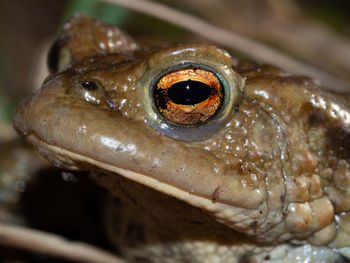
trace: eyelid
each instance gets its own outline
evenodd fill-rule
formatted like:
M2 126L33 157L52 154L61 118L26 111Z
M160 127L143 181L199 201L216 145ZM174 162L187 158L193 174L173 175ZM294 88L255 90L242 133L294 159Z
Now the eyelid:
M198 68L187 68L189 69L184 69L178 70L168 73L161 77L159 81L158 80L158 85L164 86L168 86L169 87L175 83L182 81L191 80L203 82L207 83L208 85L212 85L219 80L216 78L215 74L210 71Z

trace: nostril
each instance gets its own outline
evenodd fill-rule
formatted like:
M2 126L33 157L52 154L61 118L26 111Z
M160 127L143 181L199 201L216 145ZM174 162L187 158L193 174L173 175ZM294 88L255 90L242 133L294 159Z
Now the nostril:
M89 81L83 81L80 83L83 88L89 91L93 91L98 89L97 84L95 82Z

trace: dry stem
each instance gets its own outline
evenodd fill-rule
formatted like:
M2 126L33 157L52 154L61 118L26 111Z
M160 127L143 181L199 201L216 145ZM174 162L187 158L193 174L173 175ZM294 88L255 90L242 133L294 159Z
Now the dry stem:
M66 240L59 236L52 234L19 226L9 225L0 223L0 244L11 247L61 258L82 262L98 263L102 262L107 263L125 263L125 261L108 252L81 242L73 242Z
M120 5L158 18L177 25L224 46L232 48L246 55L258 60L273 64L276 64L287 70L296 74L307 75L319 80L325 85L330 88L341 91L348 90L349 84L344 80L335 77L326 72L303 63L292 58L276 50L258 42L237 34L212 25L196 17L176 10L161 4L150 1L140 0L102 0L102 1Z

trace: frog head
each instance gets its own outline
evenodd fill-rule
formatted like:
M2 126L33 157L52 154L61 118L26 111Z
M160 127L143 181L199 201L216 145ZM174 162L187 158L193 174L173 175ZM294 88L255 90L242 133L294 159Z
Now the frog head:
M185 44L157 47L140 44L121 31L100 21L78 14L65 25L49 56L51 73L44 82L42 88L31 97L26 99L18 106L14 120L14 126L19 133L27 137L40 153L54 164L65 169L104 171L112 181L122 177L178 199L202 210L227 227L254 237L261 242L284 241L292 239L305 239L314 244L326 244L335 238L337 232L333 213L346 211L346 200L340 198L341 194L332 192L331 165L326 157L332 148L333 158L346 159L347 149L337 147L340 141L330 139L335 133L346 130L343 124L348 118L346 102L322 91L310 78L291 76L275 67L235 59L228 52L213 45L205 44ZM334 209L334 199L338 206Z

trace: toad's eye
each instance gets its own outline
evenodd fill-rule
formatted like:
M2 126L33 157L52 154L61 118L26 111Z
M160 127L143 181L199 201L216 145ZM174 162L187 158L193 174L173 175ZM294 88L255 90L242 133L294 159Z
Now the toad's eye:
M153 94L156 106L163 117L174 123L182 125L196 125L204 122L216 114L222 103L223 95L223 90L221 82L215 74L207 70L201 69L191 69L184 69L172 72L162 76L156 84Z

